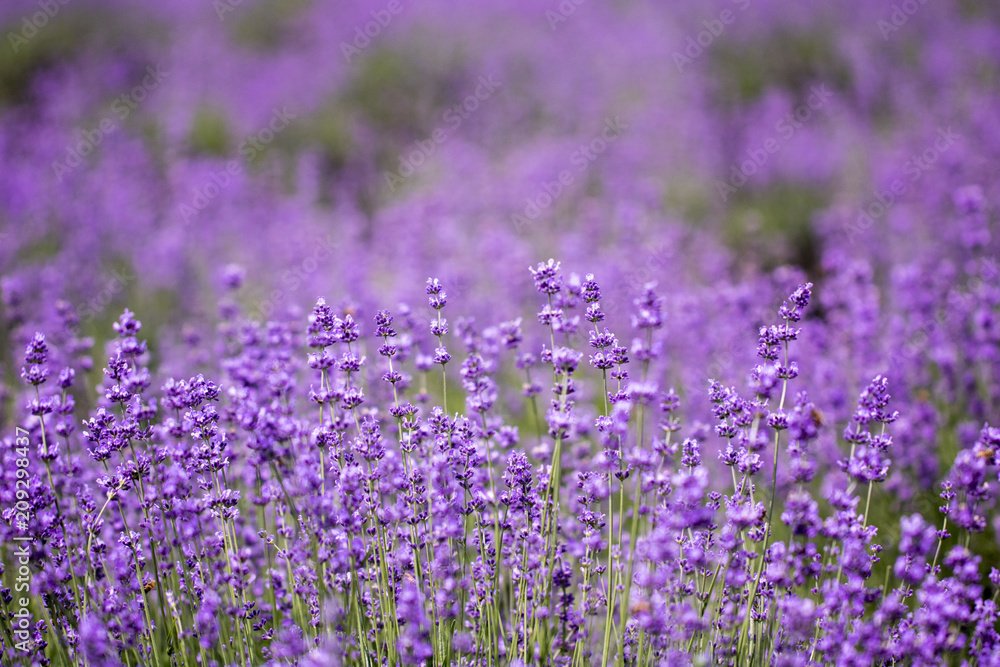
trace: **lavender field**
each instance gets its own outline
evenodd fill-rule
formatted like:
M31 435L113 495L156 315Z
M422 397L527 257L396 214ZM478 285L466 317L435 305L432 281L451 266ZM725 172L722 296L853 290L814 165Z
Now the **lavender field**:
M772 0L163 0L2 0L0 21L0 664L65 667L378 666L1000 665L1000 227L1000 4L970 0L892 0L795 3Z

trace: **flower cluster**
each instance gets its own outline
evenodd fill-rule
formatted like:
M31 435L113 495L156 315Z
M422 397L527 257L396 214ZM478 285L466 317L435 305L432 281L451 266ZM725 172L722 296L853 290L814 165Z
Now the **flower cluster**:
M438 390L426 382L428 352L446 346L445 289L436 278L427 282L433 341L421 333L405 305L397 318L382 308L366 322L319 299L304 324L222 321L218 329L222 354L216 365L188 378L167 377L155 390L141 324L128 309L116 323L103 382L81 432L73 430L73 365L46 394L52 350L41 332L27 342L21 379L30 399L23 428L40 446L28 465L29 525L3 527L5 538L33 539L31 596L46 618L20 643L4 637L4 655L49 664L251 665L285 661L315 665L334 656L344 664L586 664L925 663L946 654L990 662L1000 653L996 606L984 596L1000 575L984 579L976 536L986 531L999 470L1000 430L986 425L971 448L960 450L941 486L940 529L918 513L900 518L897 540L884 539L883 487L891 478L892 425L903 418L890 408L889 379L878 375L862 390L850 422L838 434L805 392L790 390L799 381L794 352L809 339L810 283L797 287L779 310L780 323L762 327L745 391L713 380L707 389L716 428L686 422L678 393L660 388L656 362L665 355L663 300L649 284L635 300L633 358L609 328L599 329L602 295L594 275L581 282L552 260L531 269L542 303L538 353L523 351L526 333L517 319L482 329L463 319L455 336L466 352L458 374L466 410L447 412L447 364ZM543 423L532 390L502 411L503 378L506 366L547 370L553 384ZM377 349L384 370L367 373L366 349ZM594 330L576 337L581 306ZM827 446L841 450L836 466L817 454ZM583 339L593 351L588 367L576 345ZM14 456L15 443L7 440L3 458Z

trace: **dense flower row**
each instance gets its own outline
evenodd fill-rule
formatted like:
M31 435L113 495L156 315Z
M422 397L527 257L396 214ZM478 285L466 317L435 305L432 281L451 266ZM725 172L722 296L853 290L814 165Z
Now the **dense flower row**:
M809 339L811 283L795 289L760 334L747 390L711 380L707 389L714 425L683 423L680 397L648 372L662 351L663 300L650 283L634 301L630 347L605 325L601 289L594 276L565 276L551 259L531 270L543 303L531 328L519 319L484 328L458 318L451 333L445 285L427 280L428 311L379 310L368 323L319 299L305 322L249 322L228 297L220 304L219 356L190 361L195 374L153 385L141 324L128 309L119 319L100 386L81 388L75 376L89 365L88 341L75 338L72 311L64 310L66 329L30 339L21 372L29 414L20 420L31 446L26 453L11 436L3 440L4 545L28 536L32 626L21 637L13 611L20 593L4 588L3 659L7 664L106 665L246 665L288 661L303 665L726 664L939 664L950 656L988 665L1000 660L996 599L1000 575L969 547L984 530L996 487L1000 430L985 426L940 483L939 523L917 513L902 517L898 527L874 521L896 449L888 379L877 375L864 386L850 420L830 445L833 427L799 384L798 346ZM82 425L74 416L76 395L95 390L100 398ZM502 391L523 376L520 404L508 413ZM816 459L819 445L834 447L837 471ZM538 326L548 340L533 349L523 331ZM28 504L26 526L15 520L18 499ZM234 269L227 284L239 291L242 276Z

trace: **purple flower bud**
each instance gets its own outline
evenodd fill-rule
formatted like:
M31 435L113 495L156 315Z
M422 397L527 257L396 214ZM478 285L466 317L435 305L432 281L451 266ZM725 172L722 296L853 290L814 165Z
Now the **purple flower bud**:
M75 376L75 370L69 366L61 370L58 376L57 385L62 389L66 389L72 386Z
M233 290L239 289L242 285L244 281L246 273L244 268L236 264L228 264L223 270L223 283L228 289Z
M384 338L395 337L396 333L392 326L393 318L388 310L379 310L376 315L375 320L375 324L376 326L374 334L375 336Z
M583 355L581 352L565 347L557 347L552 353L552 363L555 370L562 373L571 374L576 370Z
M440 283L438 279L434 278L428 278L426 285L426 293L429 295L436 295L442 293L444 288Z
M515 349L523 340L523 335L521 330L522 318L517 319L501 323L499 329L504 346L510 349Z
M658 296L655 292L656 282L651 282L644 285L641 296L633 301L638 309L638 313L631 316L632 326L639 329L653 329L662 327L664 317L662 311L663 298Z
M560 263L550 258L547 262L538 264L536 268L530 268L534 281L536 289L541 293L549 295L553 295L559 293L562 288L562 277L558 274L560 267Z
M135 336L141 328L141 322L135 319L133 312L126 308L118 321L113 326L114 330L119 336L123 338Z
M362 389L357 387L352 387L345 392L342 402L345 409L351 410L361 405L364 401L364 394Z
M49 369L44 365L31 365L26 368L22 367L20 377L27 383L36 386L43 384L46 380L49 374Z
M360 356L352 352L350 353L344 353L337 362L338 369L346 373L354 373L359 371L365 363L366 357Z
M686 467L693 468L701 465L700 447L698 441L687 437L682 444L682 453L681 464Z
M352 315L347 314L344 319L335 318L333 326L336 337L340 342L347 343L351 343L355 341L359 338L359 330L358 326L354 320Z
M47 360L48 352L44 334L36 332L30 342L27 344L25 352L25 363L31 365L38 364L42 364Z
M433 336L438 337L445 336L448 332L448 323L446 319L443 318L439 319L435 319L430 321L430 329Z
M582 289L582 297L585 302L589 304L594 304L601 300L601 293L593 274L587 274Z
M433 363L443 365L448 363L452 357L448 352L446 347L442 346L435 348L435 353L433 359Z
M811 297L811 293L812 283L805 283L797 288L789 297L788 301L784 302L779 310L779 316L786 321L795 322L799 321L802 315L802 311L808 304Z
M767 424L772 428L779 431L787 429L789 425L788 415L783 411L779 411L774 413L769 414L767 418Z

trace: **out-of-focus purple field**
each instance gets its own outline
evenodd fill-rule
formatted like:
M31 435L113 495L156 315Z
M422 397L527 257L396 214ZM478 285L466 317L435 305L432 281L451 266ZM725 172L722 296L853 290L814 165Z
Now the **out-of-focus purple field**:
M1000 5L948 0L800 3L771 0L650 1L226 0L5 0L0 7L0 591L0 656L6 665L299 665L1000 664L997 483L1000 411L1000 277L996 204L1000 189Z

